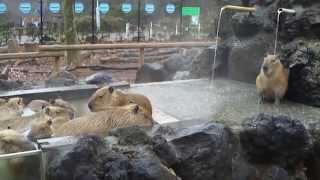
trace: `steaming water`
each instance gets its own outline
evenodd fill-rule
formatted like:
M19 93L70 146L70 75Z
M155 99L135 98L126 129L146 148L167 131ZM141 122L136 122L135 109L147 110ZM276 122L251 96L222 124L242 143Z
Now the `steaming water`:
M281 12L278 12L277 20L276 33L275 41L274 48L274 55L276 55L277 49L278 38L279 26Z
M307 120L305 123L320 120L320 108L312 107L286 101L282 102L279 107L278 107L271 103L258 104L258 96L254 85L230 80L216 79L214 84L212 85L209 80L193 80L174 83L161 83L149 85L147 84L136 85L131 88L130 91L144 94L150 98L153 105L154 106L164 112L182 121L195 120L210 120L220 122L232 126L239 126L244 119L262 112L266 112L278 115L287 115L299 119Z
M220 11L220 13L218 21L216 36L216 45L215 50L213 63L212 68L211 83L212 84L213 84L215 76L216 61L217 51L218 49L219 33L221 21L223 10L222 8Z

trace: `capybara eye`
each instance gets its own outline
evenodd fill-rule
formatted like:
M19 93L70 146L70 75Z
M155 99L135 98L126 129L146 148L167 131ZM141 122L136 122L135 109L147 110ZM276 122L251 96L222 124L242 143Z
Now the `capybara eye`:
M113 87L109 87L108 89L110 93L113 93L114 92L114 88Z
M134 108L134 113L137 113L139 110L139 106L137 104Z

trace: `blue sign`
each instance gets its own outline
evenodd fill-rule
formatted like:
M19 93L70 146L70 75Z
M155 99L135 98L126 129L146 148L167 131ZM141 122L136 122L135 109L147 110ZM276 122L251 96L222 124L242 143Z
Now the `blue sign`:
M128 13L132 11L132 4L128 3L123 3L121 8L124 13Z
M83 12L84 10L84 4L81 2L76 2L74 6L74 9L75 13L79 14Z
M167 4L166 7L166 12L169 14L173 14L175 12L176 8L177 7L173 4Z
M7 12L7 5L4 3L0 3L0 14L2 14L6 12Z
M60 12L61 6L60 8L60 3L56 2L53 2L49 3L49 8L50 12L55 14Z
M155 10L155 5L153 4L148 3L146 4L145 5L145 10L148 14L152 14Z
M21 2L19 6L19 9L21 13L25 14L29 14L31 12L32 8L32 7L31 3L27 2Z
M110 9L110 7L108 3L102 2L104 3L100 3L99 5L99 9L100 13L105 14L107 14Z

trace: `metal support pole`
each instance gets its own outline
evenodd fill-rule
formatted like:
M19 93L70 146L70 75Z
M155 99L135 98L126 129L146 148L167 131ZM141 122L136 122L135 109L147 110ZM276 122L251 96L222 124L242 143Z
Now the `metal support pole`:
M91 21L92 29L92 43L95 43L95 0L92 0L92 15L91 13L92 17L91 16L92 20L91 18L92 23Z
M141 23L141 0L138 0L138 42L140 42L140 37Z
M40 40L39 38L40 44L43 44L43 0L40 0Z
M183 27L183 18L182 14L183 6L183 0L180 0L180 40L182 37L183 29L182 31Z

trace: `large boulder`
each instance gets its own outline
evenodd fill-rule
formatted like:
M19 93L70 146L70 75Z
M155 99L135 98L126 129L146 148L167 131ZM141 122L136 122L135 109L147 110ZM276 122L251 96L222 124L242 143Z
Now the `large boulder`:
M113 82L113 79L111 74L107 72L105 72L101 71L103 72L98 72L87 77L85 80L87 84L93 84L97 85L104 84L109 84Z
M204 49L201 54L200 54L192 61L190 73L190 77L193 78L206 78L211 77L213 67L215 70L215 75L220 76L226 76L226 75L228 71L228 57L229 49L227 45L226 44L228 43L222 43L224 44L219 44L219 45L216 58L216 64L214 68L213 66L215 50L216 47L214 46Z
M286 66L290 67L289 87L287 95L289 99L295 101L309 105L320 106L320 69L319 71L320 63L320 43L316 42L308 42L297 40L283 47L282 54L282 58Z
M6 80L0 79L0 90L4 90L5 91L10 90L14 90L21 89L23 87L23 83L19 81L11 80Z
M246 157L250 162L266 164L277 164L283 167L289 167L293 168L297 164L304 160L309 154L312 146L312 142L311 137L309 133L306 129L304 125L298 120L292 119L286 116L275 116L267 114L261 114L249 119L243 123L241 132L240 133L240 139L242 147L245 153Z
M260 33L255 36L248 39L244 39L240 41L234 41L233 46L230 50L228 61L228 77L232 79L246 82L255 83L255 80L260 71L260 67L263 61L264 56L269 52L271 47L272 47L274 36L270 34Z
M168 78L168 74L169 74L164 67L165 66L159 63L146 63L138 70L136 79L136 83L140 83L155 82L165 81L170 78Z
M78 80L76 76L70 72L64 70L57 73L52 73L46 81L45 83L47 87L54 87L65 86L69 86L76 85L78 82Z
M188 66L191 62L191 58L184 56L180 54L175 54L171 56L164 62L164 67L166 70L170 75L174 74L181 69L182 69Z
M142 128L136 127L130 127L128 128L122 128L114 130L111 134L115 136L108 136L106 140L93 136L87 136L80 138L71 151L62 156L62 158L56 159L56 161L50 164L48 174L48 180L68 180L72 179L77 180L153 180L179 180L172 170L168 169L161 161L152 150L150 137L146 134Z
M220 124L210 123L206 124L178 130L169 139L161 138L158 133L154 138L154 150L163 162L175 171L178 176L185 180L204 180L221 179L226 180L231 179L232 171L232 151L233 135L227 128Z
M232 21L231 19L232 27L236 37L241 38L251 37L257 34L261 29L261 23L256 17L249 14L249 15L245 13L236 13L236 14L232 16Z
M320 2L307 6L302 6L294 7L297 9L297 13L293 16L291 15L287 15L282 18L283 25L280 32L280 37L283 39L288 40L292 40L298 37L311 38L320 38L320 6ZM301 4L305 4L304 2L300 2Z

